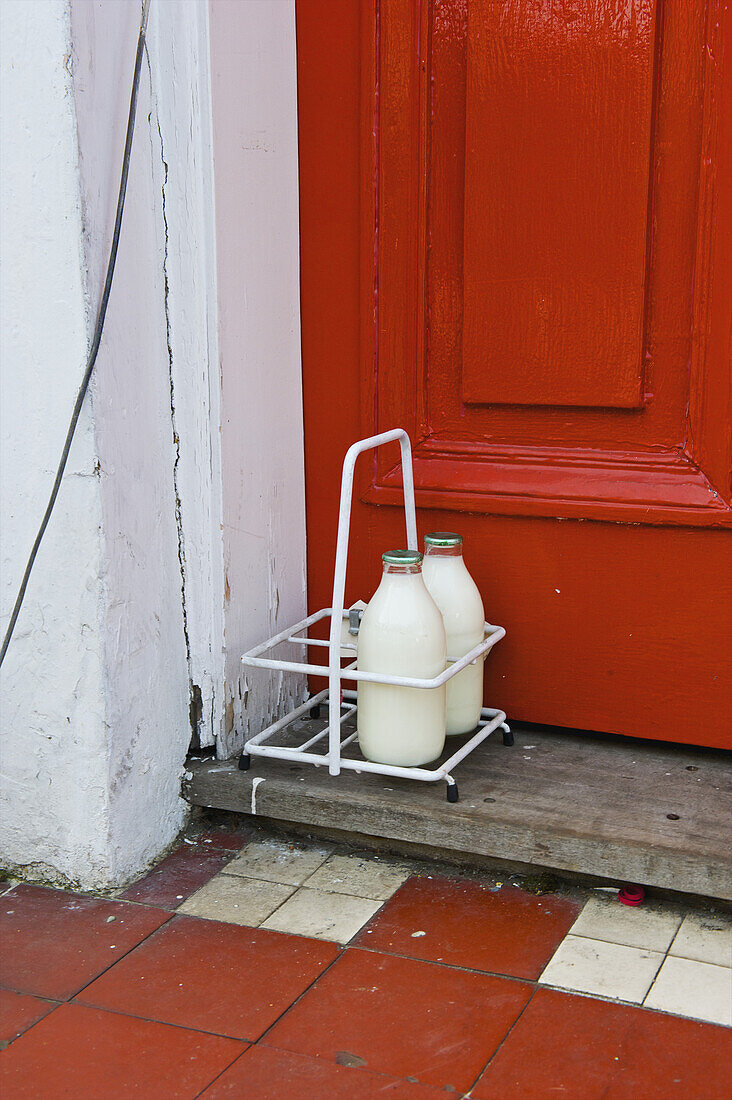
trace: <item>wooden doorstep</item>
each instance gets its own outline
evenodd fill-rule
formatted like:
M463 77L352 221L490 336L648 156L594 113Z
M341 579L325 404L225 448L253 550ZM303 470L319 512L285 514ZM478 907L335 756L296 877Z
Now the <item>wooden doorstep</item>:
M724 752L582 733L516 728L514 747L503 746L499 730L455 769L461 800L455 804L446 803L444 782L432 784L350 772L331 778L325 768L253 757L250 771L240 772L237 761L189 761L191 777L183 791L191 804L266 817L281 821L415 844L449 854L499 860L712 897L732 901L732 757ZM320 726L304 722L298 735L315 730Z

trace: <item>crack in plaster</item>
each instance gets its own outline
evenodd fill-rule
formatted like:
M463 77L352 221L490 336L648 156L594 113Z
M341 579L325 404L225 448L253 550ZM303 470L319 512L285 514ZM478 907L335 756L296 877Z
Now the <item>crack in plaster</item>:
M186 561L181 499L179 487L180 441L177 426L169 296L170 292L168 271L169 249L169 228L167 215L166 188L168 180L169 168L165 155L164 140L156 105L154 123L158 133L160 159L163 169L163 179L161 187L161 208L163 228L163 253L164 307L170 400L171 425L174 453L172 473L175 503L175 515L177 539L177 553L181 578L181 605L189 684L191 727L193 737L199 737L200 717L200 708L194 705L201 696L200 688L192 683L192 666L186 598ZM149 72L151 68L149 53L146 46L145 53Z

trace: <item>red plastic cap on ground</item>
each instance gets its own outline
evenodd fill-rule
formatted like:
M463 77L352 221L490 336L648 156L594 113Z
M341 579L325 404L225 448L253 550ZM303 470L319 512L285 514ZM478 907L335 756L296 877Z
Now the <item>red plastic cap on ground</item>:
M635 885L625 885L618 893L618 899L623 905L634 907L640 906L643 902L645 897L645 891L643 887Z

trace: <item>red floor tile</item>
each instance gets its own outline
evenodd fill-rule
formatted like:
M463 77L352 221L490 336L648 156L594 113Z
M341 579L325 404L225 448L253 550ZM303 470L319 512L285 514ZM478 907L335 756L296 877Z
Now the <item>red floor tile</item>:
M184 843L166 857L143 878L119 895L123 899L143 903L173 910L180 906L184 900L211 879L229 861L230 855L218 847Z
M732 1092L732 1030L651 1011L547 990L539 990L471 1094L476 1100L549 1100L560 1096L566 1100L664 1100L728 1100Z
M85 990L79 1000L109 1009L243 1039L256 1040L339 953L335 944L218 922L179 916L143 945Z
M474 969L531 979L538 977L578 914L580 905L572 900L549 895L536 897L511 886L505 886L495 891L471 880L454 881L442 878L415 878L406 882L360 935L358 944L367 948Z
M0 1042L6 1043L10 1042L57 1007L57 1002L42 1000L31 995L18 993L0 988Z
M533 988L519 982L376 953L350 949L267 1034L267 1045L338 1061L344 1056L362 1059L365 1068L399 1078L413 1077L422 1083L464 1090L468 1089L528 1001Z
M0 1093L8 1100L82 1100L117 1100L121 1097L139 1097L143 1100L191 1100L240 1054L244 1046L237 1041L67 1003L14 1042L0 1057Z
M229 1097L250 1100L316 1100L372 1100L383 1097L387 1100L448 1100L448 1095L443 1089L401 1081L360 1068L349 1068L324 1060L258 1045L253 1046L202 1094L203 1100L224 1100Z
M8 988L61 1000L70 997L170 918L168 912L158 909L140 907L21 884L0 899L0 940L4 946L0 962L0 984Z

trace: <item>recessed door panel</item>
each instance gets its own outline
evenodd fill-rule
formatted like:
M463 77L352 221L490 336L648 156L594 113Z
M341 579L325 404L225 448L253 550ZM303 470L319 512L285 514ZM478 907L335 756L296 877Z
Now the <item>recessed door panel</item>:
M651 148L655 12L652 0L613 4L472 0L468 8L465 176L463 399L469 403L637 408L642 402L644 297Z

